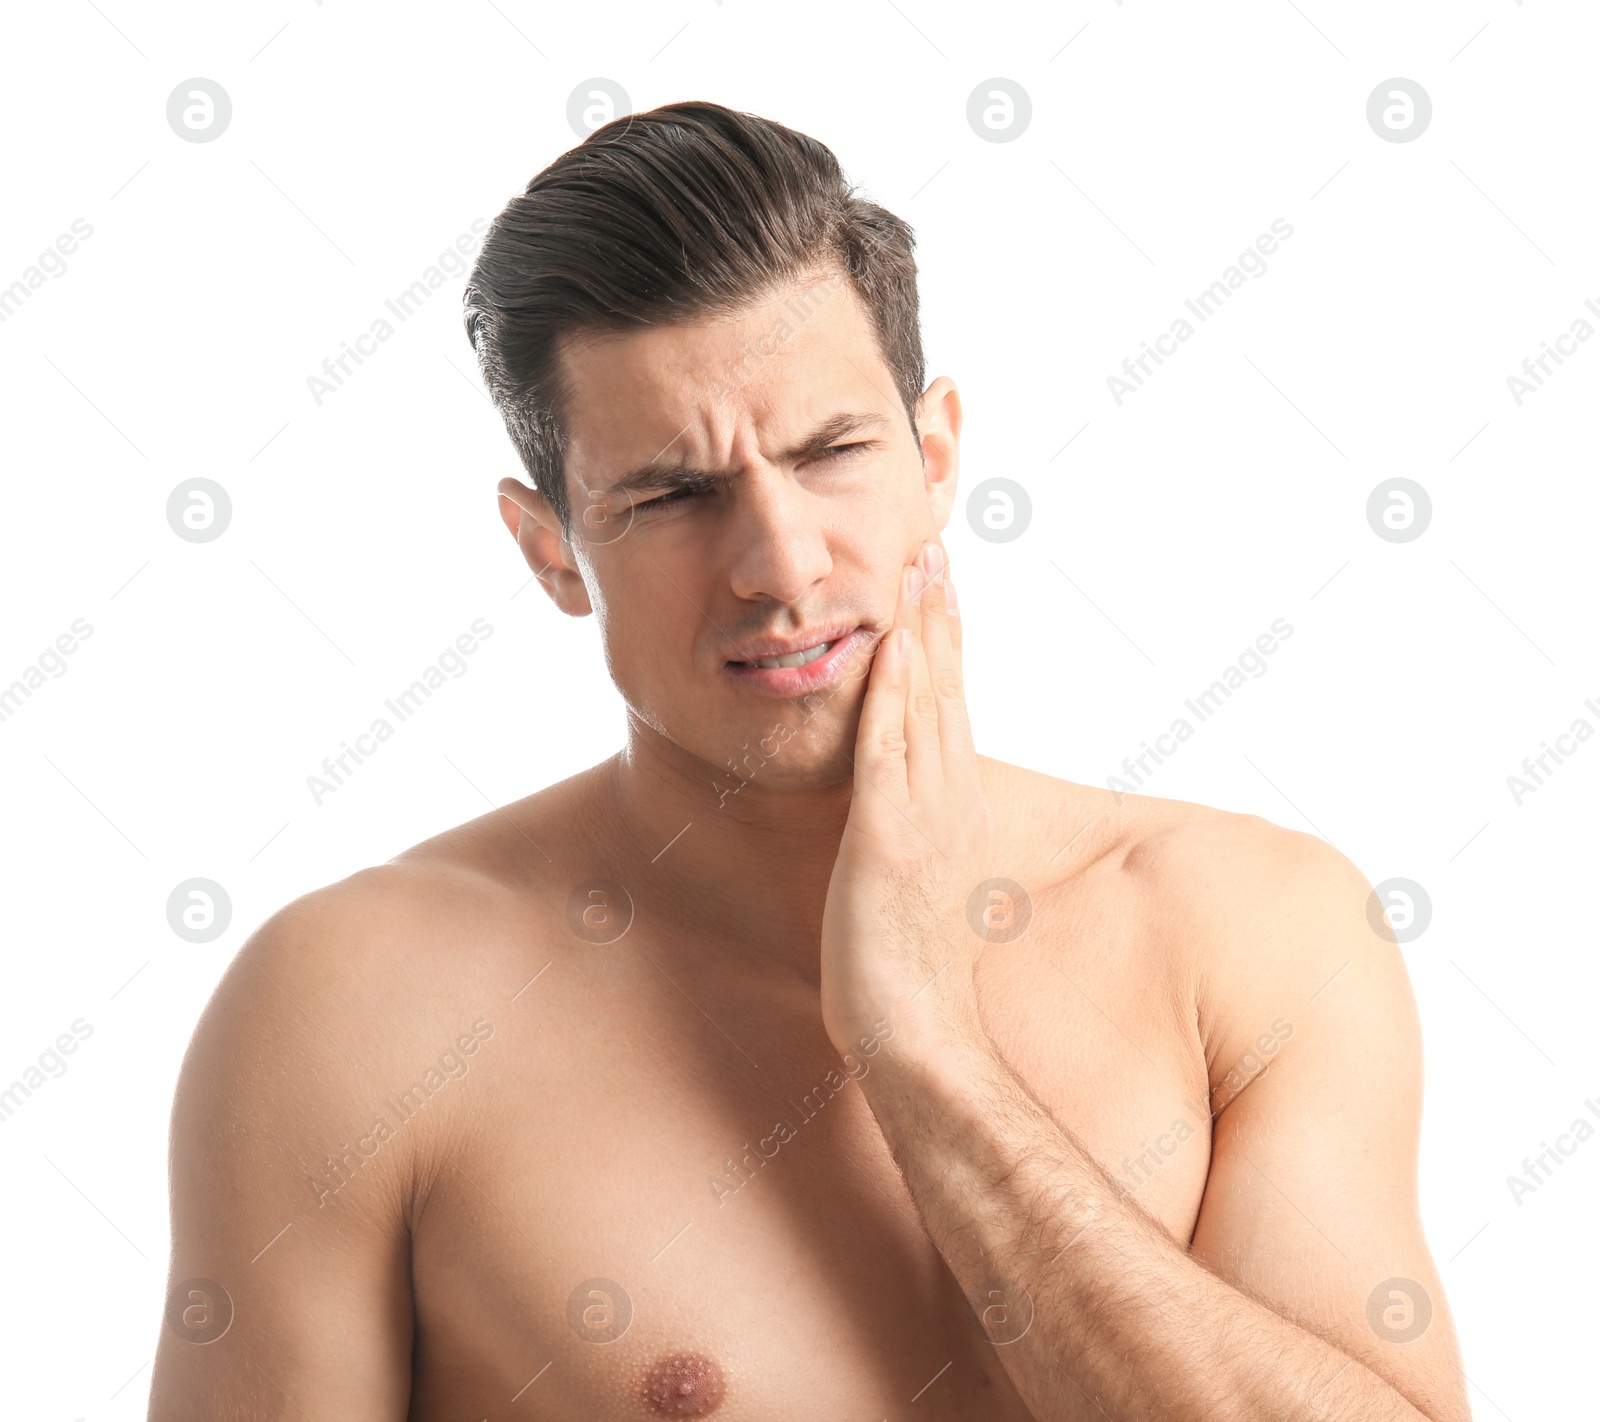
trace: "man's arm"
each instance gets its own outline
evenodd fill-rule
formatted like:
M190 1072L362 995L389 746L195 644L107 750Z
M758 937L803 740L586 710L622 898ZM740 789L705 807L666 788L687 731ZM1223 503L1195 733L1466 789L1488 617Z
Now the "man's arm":
M377 949L371 920L355 910L360 891L344 885L321 891L278 911L242 948L203 1013L184 1063L174 1101L170 1147L172 1255L148 1416L155 1422L255 1422L268 1418L337 1417L357 1422L402 1422L409 1406L412 1330L409 1243L410 1142L385 1142L370 1161L343 1154L370 1132L382 1007L362 987Z
M1326 1419L1464 1422L1469 1418L1452 1327L1420 1227L1415 1189L1422 1061L1416 1013L1397 947L1376 937L1366 918L1367 884L1344 859L1317 842L1274 829L1280 848L1265 893L1242 894L1211 990L1226 1001L1217 1018L1213 1158L1191 1254L1171 1239L1037 1102L984 1039L895 1033L862 1085L933 1238L978 1313L1019 1391L1040 1420L1116 1417Z
M834 1047L849 1052L877 1013L892 1018L878 1069L861 1083L931 1237L983 1321L1019 1392L1041 1422L1101 1416L1280 1420L1288 1416L1450 1422L1468 1418L1447 1314L1418 1223L1415 1188L1421 1057L1415 1011L1396 950L1367 924L1367 885L1343 859L1307 837L1272 832L1305 852L1204 855L1162 886L1224 883L1244 890L1219 916L1189 914L1169 894L1147 896L1197 934L1218 926L1196 950L1198 1011L1213 1064L1249 1035L1297 1012L1307 1030L1223 1110L1192 1256L1119 1189L1070 1131L1055 1121L1000 1058L982 1029L973 970L987 934L982 895L996 873L988 805L972 741L960 669L961 617L937 541L903 575L894 628L875 651L857 735L854 792L823 912L821 949L823 1021ZM1418 1309L1425 1294L1434 1311L1427 1328Z

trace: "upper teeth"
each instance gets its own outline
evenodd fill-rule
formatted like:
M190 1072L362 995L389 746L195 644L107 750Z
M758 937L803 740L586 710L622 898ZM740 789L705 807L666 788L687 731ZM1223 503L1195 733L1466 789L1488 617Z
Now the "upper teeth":
M769 669L796 667L804 665L823 655L835 644L831 641L822 643L813 648L779 657L756 659L746 664Z

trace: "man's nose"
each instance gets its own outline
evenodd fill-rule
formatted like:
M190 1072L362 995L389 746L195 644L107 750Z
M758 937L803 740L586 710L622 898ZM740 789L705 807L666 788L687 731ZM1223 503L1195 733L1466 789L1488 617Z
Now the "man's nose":
M737 482L732 515L725 529L729 544L731 590L744 599L768 598L789 604L797 601L832 570L826 535L825 502L782 471L770 467L746 470Z

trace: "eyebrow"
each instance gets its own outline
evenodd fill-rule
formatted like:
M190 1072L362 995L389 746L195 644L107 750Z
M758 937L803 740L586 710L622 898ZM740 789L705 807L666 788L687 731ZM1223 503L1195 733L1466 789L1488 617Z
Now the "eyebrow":
M684 462L665 464L653 461L620 476L607 487L606 494L634 494L692 488L707 490L728 481L732 475L703 469ZM875 412L843 412L832 416L816 426L793 446L775 457L774 462L782 464L798 461L817 454L843 436L879 429L887 423L884 416Z

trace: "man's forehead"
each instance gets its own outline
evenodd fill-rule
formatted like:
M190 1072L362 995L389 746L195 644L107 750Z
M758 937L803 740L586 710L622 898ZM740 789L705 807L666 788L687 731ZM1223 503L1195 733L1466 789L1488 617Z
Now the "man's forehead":
M849 279L836 271L818 270L758 294L737 310L721 314L699 313L680 321L666 320L631 329L592 329L570 332L562 341L569 364L596 364L616 370L654 366L665 356L713 359L745 344L766 346L768 336L787 348L800 349L817 340L869 331L870 317Z

